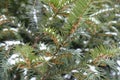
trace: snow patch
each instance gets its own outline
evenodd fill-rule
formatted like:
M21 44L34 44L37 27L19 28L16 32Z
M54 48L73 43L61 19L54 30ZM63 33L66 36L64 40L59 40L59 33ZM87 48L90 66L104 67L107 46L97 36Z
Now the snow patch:
M20 44L25 44L20 42L21 41L5 41L5 50L8 50L9 48L9 46Z
M17 32L18 32L18 28L10 28L10 30Z
M33 10L33 18L36 23L38 23L37 16L36 17L37 12L35 8Z
M8 31L8 29L6 28L4 28L3 31Z
M11 65L14 65L19 62L24 61L21 57L20 59L20 56L18 54L14 54L8 59L8 63Z
M75 73L79 73L79 71L77 70L72 70L71 72Z
M28 69L26 68L24 68L24 70L23 74L26 75L27 75L27 73Z
M89 42L87 41L83 41L84 44L87 44Z
M70 79L71 75L67 74L63 77L66 79Z
M83 75L87 75L86 71L85 73L84 71Z
M36 77L33 77L29 80L36 80Z
M117 60L117 63L120 67L120 60Z
M11 30L17 32L18 32L18 28L9 28L11 29L4 28L3 31L6 31Z
M63 18L59 15L57 15L58 18L62 20Z
M116 24L118 22L116 21L111 21L107 24Z
M48 57L44 56L43 58L47 61L50 61L48 60L52 59L52 57Z
M115 14L116 17L120 17L120 14Z
M53 17L50 17L49 20L53 20Z
M92 17L105 12L107 11L111 11L115 9L113 8L109 8L105 9L102 9L95 13L89 16Z
M100 23L96 18L92 17L88 18L96 24L100 24Z
M95 66L88 65L91 71L95 72L97 75L98 72L95 68Z
M118 73L116 74L120 75L120 67L117 67Z
M45 44L43 43L41 43L39 49L42 50L46 50L47 48Z
M104 34L107 34L117 36L117 33L115 32L107 32Z
M0 16L0 21L4 20L8 20L7 19L5 15L1 15L3 16Z
M0 43L0 47L5 46L5 44L4 43Z

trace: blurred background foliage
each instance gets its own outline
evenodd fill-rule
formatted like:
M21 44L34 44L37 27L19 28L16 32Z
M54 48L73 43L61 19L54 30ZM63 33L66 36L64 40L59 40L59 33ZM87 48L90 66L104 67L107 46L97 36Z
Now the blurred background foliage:
M120 65L119 61L120 57L119 51L120 41L120 0L0 0L0 73L0 80L32 80L33 77L37 80L119 80L120 70ZM10 64L11 58L14 54L18 57L12 59L17 61L13 64ZM20 43L7 44L7 41L11 41L15 42L17 41Z

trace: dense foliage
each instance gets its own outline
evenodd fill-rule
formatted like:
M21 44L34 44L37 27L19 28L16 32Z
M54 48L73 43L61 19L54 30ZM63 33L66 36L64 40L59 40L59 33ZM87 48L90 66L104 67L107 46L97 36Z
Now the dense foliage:
M119 50L120 42L120 4L120 0L0 0L0 58L0 80L33 80L31 79L38 80L120 80L120 66L119 61L120 57L120 48Z

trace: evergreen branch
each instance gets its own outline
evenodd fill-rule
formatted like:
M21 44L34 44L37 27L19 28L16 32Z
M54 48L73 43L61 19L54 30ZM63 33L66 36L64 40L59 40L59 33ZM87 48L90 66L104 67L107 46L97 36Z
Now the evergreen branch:
M82 17L89 7L90 5L93 1L92 0L89 2L88 3L84 8L82 13L77 15L79 15L79 16L77 20L73 23L70 31L66 37L65 38L62 44L63 45L65 45L69 39L70 42L70 38L71 34L73 34L76 30L80 24L80 23L82 19ZM70 17L73 16L72 14ZM72 23L71 21L70 23ZM69 21L69 18L68 19Z
M102 61L103 60L111 59L118 54L116 54L119 50L119 48L114 48L112 49L102 45L99 46L95 48L95 49L91 51L91 56L93 60L93 64L96 65ZM106 64L102 64L102 66L104 65Z
M73 24L71 30L69 34L67 35L66 36L62 43L60 44L62 45L59 45L55 53L53 54L56 55L57 54L61 47L63 47L67 44L65 43L68 43L68 39L70 42L70 38L71 34L73 34L79 25L82 18L81 16L83 16L87 9L88 8L90 8L87 6L91 6L90 5L93 1L92 0L89 2L88 3L84 9L83 10L82 14L83 15L79 14L80 16ZM70 17L71 17L71 16L70 15Z

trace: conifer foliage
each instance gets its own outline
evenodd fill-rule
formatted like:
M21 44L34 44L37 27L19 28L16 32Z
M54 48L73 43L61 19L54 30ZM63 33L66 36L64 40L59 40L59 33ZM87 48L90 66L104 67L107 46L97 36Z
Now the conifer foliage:
M0 80L119 80L120 70L120 63L119 59L120 53L120 31L119 27L120 25L120 0L16 0L0 0L0 58Z

